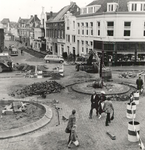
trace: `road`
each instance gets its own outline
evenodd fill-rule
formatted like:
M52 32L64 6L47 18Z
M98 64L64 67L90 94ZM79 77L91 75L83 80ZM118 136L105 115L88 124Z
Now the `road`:
M0 140L0 149L3 150L68 150L67 146L68 134L64 133L67 122L64 122L61 118L63 115L67 118L71 113L72 109L77 109L77 130L79 138L80 143L80 147L76 148L72 145L72 149L77 150L138 150L139 148L138 143L132 143L127 140L128 131L127 123L131 120L126 119L126 106L127 102L119 101L112 101L115 109L115 118L109 126L105 128L105 119L106 115L104 113L101 119L98 119L95 115L95 111L92 120L89 119L90 103L90 96L77 93L73 92L70 88L66 88L59 93L53 94L49 94L45 100L40 98L39 99L41 102L51 106L53 113L53 117L50 123L41 129L31 133L18 137L8 139ZM35 78L34 79L21 77L13 78L8 78L8 74L10 77L14 72L10 73L4 73L0 74L0 81L1 85L0 90L0 99L14 99L8 95L8 91L12 89L14 85L23 84L27 84L49 80L48 78L39 79ZM57 81L65 85L81 80L89 79L91 75L84 72L75 72L75 67L72 65L65 65L65 76ZM136 120L140 122L141 134L142 139L145 144L145 132L144 128L145 124L144 113L145 102L143 98L144 98L144 93L140 99L140 103L137 107L137 114ZM55 67L60 64L45 64L42 59L35 58L30 55L25 53L23 57L20 55L12 58L14 62L25 62L33 64L44 64L51 68ZM135 83L136 78L118 78L118 70L124 71L132 69L133 70L144 70L144 67L122 67L112 68L113 72L113 80L120 82L129 82L133 84ZM52 104L50 104L50 100L52 100L55 99L59 101L59 107L63 109L60 110L60 126L56 126L57 122L57 114ZM116 136L116 140L111 140L106 134L106 130L112 133ZM98 78L98 75L94 75L94 77ZM36 97L34 96L31 98L36 99Z

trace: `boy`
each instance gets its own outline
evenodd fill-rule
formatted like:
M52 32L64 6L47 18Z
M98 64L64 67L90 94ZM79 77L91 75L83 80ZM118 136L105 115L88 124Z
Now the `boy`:
M71 147L72 142L75 146L79 146L78 137L76 131L76 125L73 125L72 130L71 128L71 133L70 142L68 144L68 148L72 148Z

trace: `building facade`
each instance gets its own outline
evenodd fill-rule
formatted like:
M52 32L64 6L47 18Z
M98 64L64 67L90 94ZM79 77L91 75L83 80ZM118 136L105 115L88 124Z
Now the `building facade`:
M79 14L79 7L75 4L77 3L71 2L70 5L66 6L63 8L54 16L51 15L50 20L49 18L46 22L46 37L47 51L57 55L63 55L64 52L69 50L64 49L66 48L66 42L65 35L66 37L65 30L66 32L65 27L65 15L68 11L74 15L75 14L76 16L78 12Z
M128 0L120 0L122 1L114 0L95 0L88 5L84 8L81 8L81 12L79 16L77 16L77 45L79 49L79 53L87 53L88 49L92 49L92 48L98 52L102 53L103 52L106 57L107 61L111 55L112 61L116 64L120 61L124 62L135 61L140 61L144 60L145 48L145 2L142 0L139 1L135 0L134 1Z

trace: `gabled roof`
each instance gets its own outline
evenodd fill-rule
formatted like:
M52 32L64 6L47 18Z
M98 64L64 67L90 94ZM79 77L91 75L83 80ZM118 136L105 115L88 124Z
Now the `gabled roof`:
M93 1L89 4L87 6L97 5L101 5L100 9L96 12L106 12L107 10L107 3L114 3L112 2L118 3L119 8L118 6L118 12L124 12L128 11L127 4L127 3L131 1L137 2L139 2L137 1L142 2L140 1L145 2L145 0L95 0Z
M2 24L6 24L10 23L10 22L9 18L4 18L1 22Z
M50 18L47 22L55 22L64 21L64 16L67 12L68 11L75 6L77 5L75 4L77 3L73 2L69 5L64 7L58 12L54 18Z
M10 27L13 28L17 28L18 24L15 22L10 22Z
M21 19L23 18L19 19L18 23L22 23L26 24L29 20L30 19Z
M35 15L29 19L27 23L27 24L34 23L36 21L40 21L40 19L36 16L38 15Z

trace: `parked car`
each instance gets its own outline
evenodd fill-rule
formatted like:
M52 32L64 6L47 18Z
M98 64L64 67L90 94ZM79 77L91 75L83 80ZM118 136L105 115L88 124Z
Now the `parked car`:
M52 62L56 62L63 63L64 61L63 57L56 55L46 55L44 58L44 59L46 62L47 63Z
M18 49L14 47L12 47L10 51L10 55L13 56L18 56Z

